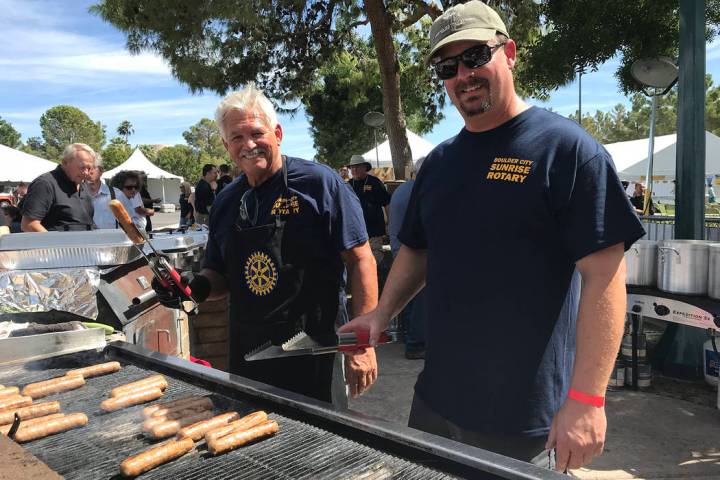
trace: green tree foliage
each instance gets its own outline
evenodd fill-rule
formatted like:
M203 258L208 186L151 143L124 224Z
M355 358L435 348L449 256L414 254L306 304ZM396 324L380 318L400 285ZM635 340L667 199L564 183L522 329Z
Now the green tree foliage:
M352 48L333 55L319 71L313 84L303 99L303 104L308 115L318 160L336 167L346 163L351 155L367 151L374 143L374 130L362 122L363 116L370 111L381 112L383 103L378 62L372 43L359 37L353 37ZM439 84L433 81L429 70L422 65L422 59L417 58L419 52L427 48L427 29L409 29L408 42L396 45L401 66L401 99L409 129L421 135L430 131L443 116L441 111L445 99L444 92ZM385 141L385 128L378 128L378 142Z
M202 156L205 163L213 163L219 165L228 161L228 155L223 145L221 136L218 127L214 121L207 118L202 118L199 122L192 126L182 134L188 145L191 147L198 157Z
M101 151L106 139L103 125L99 122L93 122L86 114L76 107L65 105L49 108L40 118L40 124L47 158L58 160L67 145L73 143L86 143L96 151Z
M579 68L593 72L602 64L617 54L621 64L616 72L621 88L625 93L638 91L640 87L630 75L630 67L635 60L648 57L665 56L677 58L679 47L679 2L675 0L640 0L636 1L616 0L542 0L541 6L544 34L530 39L524 55L520 54L520 64L523 68L518 71L518 82L536 93L546 93L573 80ZM720 27L720 0L706 0L706 36L708 41L716 36Z
M643 94L637 93L630 98L630 110L626 109L622 104L618 104L611 110L607 112L597 111L594 115L584 114L582 124L587 131L603 144L646 138L649 134L651 107L652 100ZM678 101L677 86L666 95L657 97L657 105L655 134L659 136L675 133L677 129L677 105ZM707 104L705 122L705 129L720 136L720 110L718 106L720 99L720 87L715 87L711 77L707 74L705 83ZM569 115L571 119L577 121L577 115Z
M26 153L42 158L47 158L44 145L40 137L29 137L26 141L20 148L20 150ZM56 161L58 159L50 159Z
M5 145L12 148L18 148L21 144L20 140L21 138L21 134L15 130L13 126L7 121L0 118L0 144Z
M110 143L102 152L102 160L105 171L112 169L124 162L132 155L133 149L122 137L113 137L110 142Z
M125 120L118 125L117 129L117 133L124 139L125 143L128 143L129 136L135 133L134 129L132 125L129 121Z
M185 180L194 184L200 178L203 164L198 161L198 157L191 147L184 145L174 145L176 146L166 147L160 150L154 163L159 167L171 173L182 176Z
M138 147L148 160L154 163L156 161L159 149L160 149L158 145L140 144Z

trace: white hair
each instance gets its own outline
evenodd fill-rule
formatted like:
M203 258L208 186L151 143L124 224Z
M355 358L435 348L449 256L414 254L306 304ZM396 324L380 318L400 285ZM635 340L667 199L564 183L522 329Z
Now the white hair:
M225 136L224 120L228 112L235 110L242 112L249 112L254 111L262 116L266 123L270 128L274 128L278 123L277 117L273 105L265 95L252 84L248 84L243 90L231 93L224 97L218 106L215 113L215 120L223 139L227 140Z
M63 157L63 163L67 163L70 161L75 159L78 151L83 151L91 155L94 160L96 166L100 164L101 160L99 156L89 145L82 143L74 143L69 145L64 149L62 157Z

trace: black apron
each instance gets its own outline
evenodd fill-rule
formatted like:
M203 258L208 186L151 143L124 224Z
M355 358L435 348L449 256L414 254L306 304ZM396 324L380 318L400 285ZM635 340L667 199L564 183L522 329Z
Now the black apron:
M250 350L268 341L278 345L302 329L310 334L334 333L339 304L340 279L315 252L318 242L313 241L307 226L291 215L284 219L277 214L269 224L250 227L239 215L224 246L230 294L230 372L330 403L334 355L303 356L246 362L243 357ZM288 200L286 161L284 157L282 172L284 187L281 195Z

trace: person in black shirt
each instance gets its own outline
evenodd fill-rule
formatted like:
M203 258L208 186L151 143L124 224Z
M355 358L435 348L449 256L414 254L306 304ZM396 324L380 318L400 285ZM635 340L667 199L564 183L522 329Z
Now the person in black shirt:
M155 214L154 205L162 201L160 198L152 198L147 188L147 176L144 172L140 172L140 190L139 194L143 204L143 206L146 210L146 232L152 232L152 225L151 216Z
M348 166L352 173L352 178L348 182L360 200L369 238L371 249L378 265L382 262L383 257L382 244L383 237L386 232L385 216L390 199L390 195L387 191L382 181L377 177L368 174L372 167L361 155L353 155Z
M209 225L209 216L210 210L215 198L215 192L211 185L217 178L218 174L217 167L212 164L205 164L202 171L203 176L198 182L196 186L194 203L195 209L195 223Z
M180 209L180 221L179 223L180 227L193 225L194 221L193 212L193 208L189 201L191 193L191 185L187 182L183 182L181 185L181 194L179 199Z
M630 201L636 210L638 214L642 215L644 211L644 204L645 188L643 184L639 182L634 184L634 192L632 197L630 197ZM654 215L657 211L657 210L651 198L650 200L649 198L648 215Z
M217 186L216 195L219 194L222 189L233 181L233 178L230 173L230 166L227 164L223 164L219 166L219 170L220 176L217 181Z
M62 162L55 170L41 175L30 184L23 203L21 228L25 232L44 232L50 230L66 231L71 230L90 230L94 227L93 219L94 209L90 192L86 183L96 165L97 156L93 149L86 144L76 143L67 146L64 151Z

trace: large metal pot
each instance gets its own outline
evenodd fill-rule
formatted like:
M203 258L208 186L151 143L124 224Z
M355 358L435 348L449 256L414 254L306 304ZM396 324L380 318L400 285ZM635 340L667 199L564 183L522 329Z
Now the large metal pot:
M709 261L708 284L708 296L714 299L720 300L720 244L716 243L709 246Z
M656 286L657 282L658 248L657 241L651 240L637 240L625 254L626 268L626 284L640 286Z
M709 246L712 242L700 240L664 240L658 247L658 288L663 291L671 293L691 295L706 295L708 291L708 266Z

